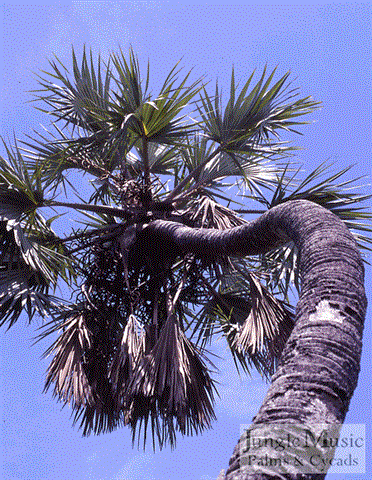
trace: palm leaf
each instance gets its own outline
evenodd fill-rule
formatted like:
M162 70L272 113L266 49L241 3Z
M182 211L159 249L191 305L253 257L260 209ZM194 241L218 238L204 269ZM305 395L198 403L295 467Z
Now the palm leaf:
M125 408L125 404L127 403L127 389L135 374L135 370L143 349L142 340L138 333L139 323L136 317L132 314L131 314L123 331L122 337L113 358L109 371L110 380L116 392L117 406L119 410Z
M207 228L216 228L222 230L235 227L247 223L244 219L238 216L235 212L224 206L218 203L208 196L202 196L189 203L187 210L183 212L183 217L189 219L195 226Z
M69 316L59 325L53 326L52 331L62 329L62 333L50 348L46 351L45 355L54 354L54 357L48 369L45 386L45 390L48 390L53 383L54 387L53 393L66 403L73 402L74 406L82 406L93 403L93 393L84 369L84 354L91 344L91 333L87 327L84 315L76 313Z
M71 404L74 414L74 423L79 422L85 436L93 432L97 434L104 432L111 431L119 425L119 417L115 405L112 388L108 379L106 338L102 334L103 330L97 332L97 328L101 319L99 312L91 308L87 302L83 304L78 304L68 308L64 308L60 314L54 317L50 328L42 333L42 338L52 333L59 332L59 336L52 346L46 351L45 355L53 354L54 356L47 372L45 391L54 384L53 393L65 404Z
M57 57L54 61L50 61L51 72L43 72L45 77L39 76L39 83L42 88L34 92L41 92L36 95L36 99L45 103L53 109L49 112L59 120L64 120L68 124L83 128L88 131L95 132L102 129L102 125L106 121L109 102L109 98L111 74L109 66L106 66L106 74L104 80L101 74L102 62L99 56L98 58L96 74L91 51L89 61L84 48L81 65L79 68L74 49L72 49L73 71L73 80L69 80L70 73ZM53 83L53 80L57 80L61 85Z
M37 170L30 175L21 154L16 141L14 147L10 148L4 143L8 157L8 161L0 156L0 221L17 220L24 214L34 210L42 201L43 194L42 194L40 178Z
M2 260L0 267L0 326L8 322L8 328L12 326L19 318L22 312L26 311L30 322L36 312L44 318L50 313L50 309L53 305L52 297L47 294L48 290L48 286L45 281L26 266L20 267L19 258L17 262Z
M216 87L214 103L204 88L199 112L203 120L205 133L209 139L219 143L225 152L260 152L260 143L264 140L274 139L280 129L293 131L294 125L304 124L295 118L311 112L319 105L309 97L293 101L291 100L298 94L294 90L286 91L285 84L288 74L284 75L269 91L269 86L273 78L275 69L264 84L265 69L259 81L247 95L247 91L252 81L253 75L247 81L238 96L236 90L234 70L231 78L230 95L229 100L224 111L223 110L218 85ZM274 152L277 150L283 152L285 147L272 141L266 145ZM268 154L263 148L262 153Z
M286 341L293 327L294 323L289 311L284 308L282 304L266 289L260 283L254 275L250 273L249 278L250 284L251 310L240 330L238 335L235 340L235 346L245 351L254 356L256 352L261 352L266 348L269 357L277 360Z
M130 414L129 421L135 435L137 426L146 428L150 419L153 437L157 437L160 447L168 441L174 446L176 430L184 434L192 434L209 427L211 422L215 418L213 407L213 394L214 386L207 369L198 352L185 335L180 327L175 315L171 314L165 323L154 347L138 364L133 378L129 386L128 404L130 408Z

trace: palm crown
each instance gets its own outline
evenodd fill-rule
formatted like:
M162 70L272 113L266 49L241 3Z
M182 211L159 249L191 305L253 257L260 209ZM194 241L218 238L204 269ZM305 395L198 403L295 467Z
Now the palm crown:
M370 226L365 223L370 217L359 204L369 197L355 192L353 181L339 180L346 170L327 175L328 165L323 164L305 177L285 160L293 147L279 140L281 130L294 132L304 117L319 105L310 98L298 98L298 92L288 84L288 74L274 82L275 71L253 83L253 74L240 89L232 71L229 99L224 105L218 85L210 95L203 80L190 81L190 73L182 76L177 64L170 72L156 96L149 92L149 66L143 79L134 52L112 54L107 64L83 52L80 64L72 51L72 74L56 59L50 63L50 71L41 75L36 98L53 121L50 130L6 149L7 159L0 158L1 269L0 274L0 321L12 326L25 308L30 320L37 314L47 318L41 338L58 331L58 337L46 353L53 355L45 382L63 402L70 403L85 434L109 431L121 425L130 425L134 437L142 428L145 439L148 428L161 445L175 442L175 433L190 434L209 426L214 417L213 400L216 389L209 371L211 367L206 348L213 335L223 333L236 364L247 370L253 365L265 376L272 374L293 325L293 311L287 296L291 285L299 286L296 249L292 243L261 256L241 259L205 252L195 255L163 250L161 244L141 238L141 231L156 219L171 220L189 226L224 230L247 222L243 214L261 213L278 204L293 199L308 199L333 211L352 229L361 248L368 248ZM59 236L51 228L65 208L72 208L84 214L79 227ZM94 188L90 198L82 199L67 176L73 168ZM56 286L62 282L72 290L72 301L56 297ZM235 187L233 199L226 195L227 186ZM40 212L53 212L44 217Z

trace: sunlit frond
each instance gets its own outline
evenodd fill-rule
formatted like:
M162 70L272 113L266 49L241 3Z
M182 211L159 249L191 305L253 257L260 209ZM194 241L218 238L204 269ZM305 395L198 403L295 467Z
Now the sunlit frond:
M84 49L80 67L74 49L72 49L73 72L70 80L70 72L57 57L49 63L51 72L43 72L43 76L39 76L39 84L41 88L35 92L36 100L41 101L48 106L50 110L39 109L48 113L70 125L83 128L91 132L102 130L102 126L106 120L110 97L110 83L112 76L110 67L103 64L102 59L98 57L97 65L95 69L92 53L88 57ZM106 68L106 75L102 77L101 69ZM56 80L59 84L53 83Z
M218 203L209 197L207 196L203 196L190 203L187 210L184 214L185 217L190 219L195 226L206 228L216 228L222 230L245 224L246 222L243 218L239 217L234 211Z
M225 109L223 109L219 88L217 83L214 97L209 96L204 88L199 112L203 119L205 135L210 139L220 144L223 151L236 152L261 152L266 156L268 151L275 153L283 152L287 147L274 141L280 130L295 131L293 127L304 123L295 118L311 112L319 105L309 97L294 101L297 94L296 90L289 90L286 84L288 73L271 86L275 71L275 69L265 82L266 68L257 84L247 93L253 78L253 73L238 94L235 82L234 69L231 78L230 97Z

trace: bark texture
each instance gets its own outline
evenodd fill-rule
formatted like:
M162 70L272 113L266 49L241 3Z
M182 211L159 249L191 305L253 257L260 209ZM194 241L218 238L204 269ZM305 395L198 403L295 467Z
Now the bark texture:
M194 229L175 223L157 220L143 230L142 241L159 242L159 248L166 252L174 254L192 252L201 257L224 255L245 256L266 252L293 239L299 250L299 264L302 288L296 311L296 324L283 352L280 364L272 379L272 383L262 406L253 420L252 428L259 431L269 424L299 424L307 425L326 424L331 425L343 423L352 395L357 384L360 362L363 326L366 310L366 299L364 289L364 268L357 245L352 235L342 221L329 211L309 201L297 200L279 205L249 224L224 231L205 229ZM293 479L324 479L327 469L320 473L302 473L292 466L281 472L273 465L257 466L242 463L243 435L233 453L225 477L221 473L219 478L226 480L261 480L277 478ZM262 448L261 454L269 458L274 449L268 445Z

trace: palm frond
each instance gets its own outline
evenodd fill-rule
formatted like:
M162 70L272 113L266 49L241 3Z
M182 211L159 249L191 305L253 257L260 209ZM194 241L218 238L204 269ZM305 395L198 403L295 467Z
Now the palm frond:
M121 109L121 113L128 115L137 112L140 107L149 100L149 96L147 92L148 88L149 70L149 64L147 67L146 81L144 85L141 76L139 62L132 49L129 51L129 60L126 59L122 50L120 48L120 53L111 55L113 64L118 75L117 77L112 77L119 90L119 94L115 94L116 100Z
M129 385L128 404L130 406L129 421L135 436L137 427L146 429L150 419L152 435L156 437L161 448L167 441L174 446L176 430L186 434L196 433L210 426L211 422L215 417L213 407L213 399L214 385L209 375L208 370L195 347L187 338L181 328L175 315L171 313L165 323L154 347L138 364L133 379Z
M73 48L72 50L73 70L73 79L70 79L70 72L56 56L55 61L50 61L51 72L43 72L45 77L39 76L39 83L42 88L36 91L36 100L41 101L52 109L48 113L65 122L65 125L70 124L84 129L91 132L102 130L102 126L107 118L107 111L109 106L110 84L112 75L109 66L105 66L106 73L103 79L101 72L103 64L99 56L96 71L91 51L89 59L84 48L81 64L80 68ZM53 83L56 79L60 84ZM40 108L41 111L46 111Z
M53 383L54 387L53 393L66 403L71 403L78 407L93 403L93 393L84 368L84 356L86 351L92 344L91 333L87 327L83 313L76 313L67 317L60 325L54 326L51 331L62 330L62 333L52 346L46 351L45 356L51 354L55 355L48 369L46 379L45 390L48 390Z
M287 298L292 286L294 286L299 293L300 289L300 275L298 267L298 249L292 241L286 245L278 249L273 250L261 256L260 261L261 262L263 271L267 272L270 277L270 283L273 290L276 289L281 293L282 297Z
M200 80L193 82L190 86L186 86L186 84L191 72L190 72L175 86L177 79L176 75L180 72L175 71L176 65L172 70L154 102L149 102L144 105L141 112L146 136L150 141L171 145L179 143L182 138L198 129L198 125L194 122L190 122L190 117L186 114L179 116L180 112L185 109L201 89Z
M16 140L14 147L10 149L3 141L9 159L7 160L0 156L0 221L18 220L25 214L35 209L42 201L43 195L41 187L41 182L37 170L30 175L17 144Z
M165 145L150 141L152 142L148 142L148 155L149 171L151 174L168 175L172 175L174 171L177 167L180 161L180 155L177 148L173 147L169 147ZM127 157L127 164L131 172L136 172L133 176L138 175L138 173L143 171L143 166L141 158L141 147L138 146L136 149L140 156L136 156L133 152L128 152ZM137 144L141 144L140 140Z
M309 97L293 101L297 94L297 90L290 90L285 86L289 73L285 75L269 88L276 70L271 73L265 83L266 69L257 83L247 95L247 93L253 78L253 73L238 94L236 90L234 69L232 73L229 100L224 111L222 105L220 92L217 83L213 101L204 88L199 112L203 120L205 135L222 146L222 150L228 152L260 152L262 143L271 140L266 145L266 149L261 150L264 155L269 150L274 153L284 151L287 147L277 144L273 140L281 129L290 131L294 131L294 126L306 123L295 119L314 110L319 105Z
M211 299L205 304L195 320L199 331L198 341L203 345L215 334L222 331L228 345L237 368L241 367L248 374L253 366L264 376L268 378L273 374L285 343L294 325L294 318L292 308L286 303L275 298L272 293L262 285L256 276L251 273L247 274L233 261L233 270L220 280L220 288L224 283L226 288L217 290L209 286L208 290L212 295Z
M0 326L8 322L8 329L16 322L23 311L27 312L29 321L31 321L35 313L45 318L50 313L50 309L54 303L51 296L48 293L48 285L39 274L38 275L25 265L21 268L19 259L12 258L13 262L9 259L8 263L4 258L0 266Z
M65 175L68 170L75 169L91 174L99 178L103 178L107 176L113 167L113 158L116 159L117 149L117 145L113 148L109 147L113 140L109 137L107 133L93 134L87 137L71 138L55 124L53 124L55 131L47 131L43 136L40 132L34 137L28 136L29 141L22 141L23 146L22 148L25 158L25 163L28 169L39 169L41 178L45 188L52 186L55 190L62 185L66 192L65 183L74 188Z
M118 405L117 409L123 409L127 401L126 397L128 387L135 374L136 367L143 351L143 339L139 335L139 323L135 315L131 314L129 317L121 338L120 343L114 355L110 366L109 373L110 380L116 392L116 400Z
M195 226L207 228L214 228L222 230L235 227L247 223L244 219L240 217L232 210L218 203L208 196L202 196L189 203L188 208L183 213L183 217L189 219Z
M45 353L46 357L52 353L54 356L47 372L45 391L53 385L53 394L65 404L70 404L74 413L74 423L79 422L84 435L111 431L118 426L120 421L115 404L112 387L108 378L108 350L112 346L107 344L107 338L104 334L106 325L102 325L102 319L98 311L86 302L62 309L62 312L54 317L48 330L44 331L39 337L43 338L52 333L59 332L59 337Z
M273 364L279 358L283 347L293 327L294 322L289 310L283 307L283 304L278 300L266 289L265 289L254 275L250 273L249 277L250 283L251 311L245 320L235 340L235 347L248 352L252 357L258 352L266 351L268 358L273 360ZM274 366L267 369L273 374Z

